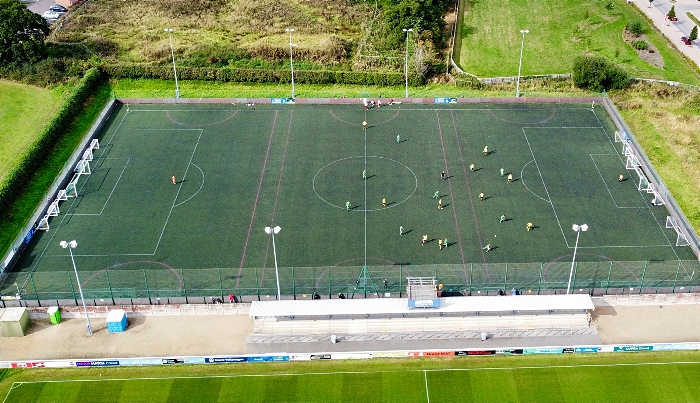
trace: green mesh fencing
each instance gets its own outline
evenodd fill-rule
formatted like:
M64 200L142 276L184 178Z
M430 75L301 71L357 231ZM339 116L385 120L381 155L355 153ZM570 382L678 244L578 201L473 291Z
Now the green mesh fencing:
M563 262L537 263L494 264L406 265L368 266L364 273L361 267L350 266L298 267L283 267L278 269L281 294L286 298L306 298L314 293L327 296L343 293L350 296L363 297L368 295L389 293L403 295L406 290L406 277L435 277L445 291L459 292L465 295L494 293L503 290L516 289L529 294L561 292L567 289L569 276L572 272L572 289L577 292L605 293L682 292L700 289L700 261L623 261L577 262L572 269L571 262ZM116 299L194 297L223 297L232 294L260 299L274 297L278 293L275 268L219 268L217 269L177 270L167 269L81 271L79 275L85 298L111 300ZM78 282L73 271L56 272L8 273L1 292L5 299L14 297L18 292L23 300L79 299Z

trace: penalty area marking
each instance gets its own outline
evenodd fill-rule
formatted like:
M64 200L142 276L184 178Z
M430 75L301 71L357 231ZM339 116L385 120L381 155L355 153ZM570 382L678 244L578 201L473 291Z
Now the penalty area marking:
M414 177L415 183L413 191L404 200L379 209L361 209L363 210L355 209L350 211L363 212L372 212L395 207L410 199L415 193L417 189L417 175L407 166L400 162L387 157L375 156L352 156L333 161L320 168L314 176L312 183L312 187L317 197L329 205L339 209L345 208L345 206L336 205L323 198L318 192L315 186L317 176L326 168L336 163L355 158L378 158L394 162L406 168Z

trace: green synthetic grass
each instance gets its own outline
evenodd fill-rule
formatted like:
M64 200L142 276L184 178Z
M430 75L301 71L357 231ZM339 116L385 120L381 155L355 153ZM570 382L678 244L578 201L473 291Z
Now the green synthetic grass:
M632 7L622 0L614 0L614 8L610 10L605 9L607 1L588 0L584 1L572 0L559 1L543 0L537 2L515 1L506 2L490 1L465 2L459 34L461 47L455 51L454 61L466 72L484 77L517 76L522 38L520 30L526 29L522 69L522 75L565 73L571 72L573 60L585 52L595 52L619 63L634 77L652 78L676 81L696 85L700 82L700 77L677 52ZM664 69L657 68L640 59L633 48L623 40L622 33L628 23L634 20L642 21L647 37L657 48L663 57Z
M59 93L47 89L0 80L0 145L0 185L4 182L6 176L18 163L25 152L35 143L44 123L49 120L52 115L61 103L61 98Z
M272 223L282 226L276 245L284 294L351 292L365 263L376 283L388 277L391 290L400 292L405 276L435 276L452 289L566 288L575 235L570 225L586 222L592 230L582 236L574 287L658 287L687 282L696 265L688 262L679 267L678 259L693 259L688 248L675 248L675 232L664 229L666 209L650 208L648 195L638 193L635 177L618 184L617 175L627 172L619 148L614 145L612 124L601 106L591 112L589 104L475 105L396 105L366 110L360 105L254 106L224 105L125 105L117 108L100 137L101 148L95 152L91 175L79 181L79 197L61 203L61 214L51 220L51 231L38 233L6 284L20 283L26 296L37 292L44 298L73 298L72 262L58 244L61 239L78 239L75 260L88 298L239 294L252 295L258 288L274 295L275 283L272 240L262 229ZM439 211L432 195L438 190L445 208ZM500 175L499 168L514 174L513 184ZM439 251L437 240L447 238L451 246ZM452 179L443 182L438 175L446 169ZM524 231L527 221L536 224L533 232ZM423 247L419 239L426 233L431 241ZM490 146L490 156L482 156L483 145ZM364 133L360 122L367 119L369 129ZM350 201L354 211L345 211L345 201ZM477 166L474 173L467 171L471 162ZM478 193L485 192L485 201L478 201ZM502 213L509 221L497 222ZM398 236L400 225L407 234ZM482 250L489 243L494 251Z
M654 353L625 353L564 356L528 356L385 360L279 363L167 367L40 370L14 370L6 375L1 387L6 403L85 402L330 402L518 402L526 401L550 402L700 402L700 387L696 381L700 373L700 362L696 351Z

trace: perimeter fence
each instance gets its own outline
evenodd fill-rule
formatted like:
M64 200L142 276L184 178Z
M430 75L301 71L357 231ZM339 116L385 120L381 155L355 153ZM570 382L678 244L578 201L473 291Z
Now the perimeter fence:
M404 297L406 292L406 277L435 277L442 286L442 295L494 295L500 292L516 290L523 294L547 294L566 293L570 273L573 292L595 295L645 293L700 292L700 262L694 261L617 261L577 262L572 269L571 262L527 263L479 263L448 265L396 265L360 267L279 267L280 289L283 299L306 299L316 293L325 298L336 298L340 292L349 298ZM213 269L161 270L123 270L81 271L79 275L84 295L90 305L211 302L211 297L226 300L231 293L246 301L274 299L277 295L275 268L268 268L217 268ZM2 288L3 305L10 306L21 304L32 306L46 305L40 301L61 301L62 306L71 301L80 302L78 282L73 271L57 272L11 273Z

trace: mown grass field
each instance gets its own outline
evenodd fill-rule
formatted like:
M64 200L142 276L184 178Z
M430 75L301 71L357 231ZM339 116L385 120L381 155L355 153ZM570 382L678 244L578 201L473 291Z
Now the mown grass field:
M606 9L607 1L593 0L539 0L534 2L518 0L506 2L490 1L464 1L463 14L454 59L464 71L483 77L517 76L522 37L520 30L526 29L530 31L525 36L522 70L523 75L564 73L571 72L574 58L585 52L596 52L620 64L634 77L663 79L698 85L700 77L676 51L629 5L623 0L614 0L614 8ZM634 20L642 21L648 40L659 49L664 61L664 69L659 69L640 59L633 48L623 40L622 35L627 24Z
M700 354L696 351L683 352L595 354L591 355L474 357L427 359L382 359L346 361L268 363L254 364L109 368L91 369L50 369L8 370L0 384L0 395L6 403L85 402L332 402L565 402L595 401L600 402L700 402L700 385L696 380L700 375Z
M43 88L36 87L0 80L0 185L3 183L8 172L14 168L23 155L36 140L37 133L41 131L42 127L51 117L61 103L60 93Z

